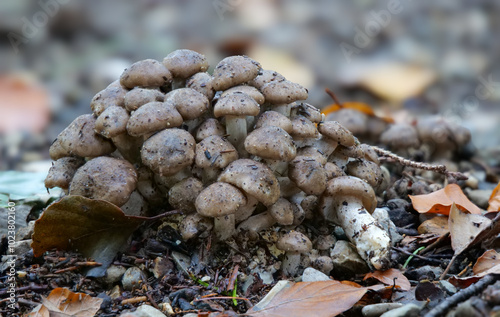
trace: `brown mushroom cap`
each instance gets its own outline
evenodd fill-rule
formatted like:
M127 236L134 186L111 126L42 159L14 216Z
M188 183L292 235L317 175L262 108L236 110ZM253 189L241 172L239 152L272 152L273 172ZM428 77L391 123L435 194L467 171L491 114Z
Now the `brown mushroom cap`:
M297 157L302 156L309 157L317 161L322 165L324 165L327 163L327 159L324 154L323 152L319 151L316 147L312 146L306 146L297 150Z
M373 162L378 165L380 165L380 163L377 152L373 149L373 147L367 144L362 144L358 147L363 151L364 155L364 158L369 161Z
M115 147L111 141L103 137L95 132L95 128L96 118L91 114L86 114L78 117L66 128L60 133L58 137L61 147L72 155L83 157L96 157L112 153L115 149Z
M102 112L96 120L95 125L95 131L101 135L107 138L111 138L116 136L127 132L126 127L130 116L128 112L124 108L116 106L111 106Z
M252 80L248 82L248 84L255 87L260 90L264 85L270 82L275 81L283 81L287 79L282 75L275 71L269 70L261 70L258 75L257 77L256 77Z
M133 112L128 121L127 128L128 133L132 136L138 136L145 135L168 128L174 128L182 125L183 121L182 117L174 106L172 102L168 101L164 102L151 102L140 107L140 108Z
M238 86L232 87L226 90L222 93L220 97L223 97L230 94L237 92L244 93L253 98L259 105L263 104L265 100L263 95L262 94L259 90L252 86L244 85L240 85Z
M143 164L149 167L154 172L163 176L173 175L193 163L195 154L195 141L190 133L181 129L174 128L164 130L152 136L147 140L145 141L141 151L141 156Z
M62 147L61 140L60 138L56 138L52 143L49 149L49 155L51 159L55 161L61 158L66 157L72 156L71 152Z
M240 206L246 205L247 200L244 194L236 187L224 182L217 182L212 184L200 192L195 202L196 210L200 215L208 217L219 217L234 214Z
M217 102L214 107L214 116L218 118L218 117L230 115L233 116L254 116L258 115L260 111L260 107L258 103L252 98L246 94L238 92L236 92L220 98Z
M254 79L259 73L261 69L261 65L257 62L246 56L232 56L223 59L214 69L212 82L213 88L217 91L225 90L231 87L239 85Z
M241 189L245 192L252 196L265 205L269 206L275 203L280 198L280 190L278 181L272 171L264 164L248 159L240 159L229 164L219 177L218 181L229 183Z
M197 52L191 50L185 49L180 49L172 52L165 57L163 61L163 65L172 73L173 77L180 78L187 78L198 72L204 72L208 69L209 65L205 56Z
M208 137L214 135L220 136L224 136L226 133L225 127L216 119L214 118L209 118L204 121L200 124L196 130L195 137L196 141L199 142Z
M318 124L318 130L322 135L327 137L337 142L342 145L347 147L355 145L355 139L352 133L344 127L337 121L326 121Z
M201 237L204 235L208 235L213 228L213 220L207 217L203 217L197 213L195 213L186 216L179 225L179 231L184 241L197 237Z
M367 124L368 116L361 112L354 109L344 108L337 111L331 113L326 116L326 120L331 121L337 121L341 124L353 134L357 136L360 135L364 135L367 131Z
M206 96L199 92L193 89L189 88L180 88L173 91L166 95L166 100L171 102L175 106L177 110L181 115L184 120L191 120L199 117L205 113L208 109L209 105L209 101Z
M105 200L118 206L122 206L129 200L131 193L135 190L137 182L137 175L133 165L126 161L109 157L102 156L90 160L77 170L71 182L69 190L69 195L80 195L88 198Z
M419 146L420 144L417 131L412 125L403 123L398 124L394 124L390 125L388 129L380 135L380 141L391 148L396 149L401 149L414 148Z
M312 247L312 243L308 237L302 233L297 231L291 231L284 234L278 241L276 245L277 248L286 252L294 252L305 253L311 251Z
M150 89L137 87L127 92L124 98L124 104L125 108L129 111L133 111L144 105L148 103L157 101L163 103L165 95L160 91L156 89Z
M294 212L293 204L288 201L287 199L283 198L279 198L277 202L272 205L268 208L268 212L271 214L278 224L283 225L292 225L294 220L294 216L293 212Z
M46 188L51 188L58 187L64 189L68 189L72 179L74 175L78 168L86 162L82 158L74 157L63 157L52 163L52 165L49 171L44 183Z
M196 212L195 203L196 198L203 189L203 185L201 181L194 177L190 177L180 181L170 188L168 195L170 205L177 210L179 210L186 214Z
M319 123L323 121L323 115L322 115L320 110L317 108L307 103L301 103L298 105L293 106L291 112L291 116L301 115L308 119L312 122L315 123Z
M195 74L186 80L186 87L191 88L203 94L210 100L214 99L215 92L212 86L212 77L209 73L205 72L200 72Z
M357 159L359 160L348 162L346 169L347 174L353 176L357 177L366 181L372 188L376 188L380 185L383 180L382 170L380 168L376 163L363 159Z
M107 107L113 106L124 107L124 98L128 91L128 90L121 86L118 80L109 85L108 87L101 91L96 94L93 98L90 104L91 109L94 114L98 117Z
M292 131L291 136L295 139L299 139L316 138L318 135L318 131L315 125L308 119L303 116L299 115L292 118Z
M278 112L274 111L266 111L260 115L257 120L255 125L255 129L257 129L266 126L276 126L281 128L285 131L290 134L292 131L292 123L290 119L284 115Z
M172 81L172 73L161 63L152 59L146 59L135 63L125 70L120 77L120 82L122 86L131 89L135 87L155 88L164 86Z
M296 83L290 81L284 80L286 81L272 81L265 85L261 89L263 95L264 95L266 102L277 105L282 104L288 104L294 102L298 100L306 100L308 97L308 93L307 89Z
M357 197L362 203L362 204L369 213L373 213L377 205L376 196L372 187L364 181L356 177L350 176L342 176L328 180L326 189L323 194L324 197L331 197L334 201L336 205L341 204L346 197Z
M266 126L253 130L246 138L244 144L246 151L251 154L267 159L286 161L287 162L296 157L296 151L292 137L280 127L272 126Z
M319 195L325 190L327 177L324 167L317 161L309 157L299 156L289 163L288 176L301 190L308 194Z
M238 153L232 144L228 141L220 136L214 135L206 138L196 145L195 163L197 167L204 168L208 168L215 167L213 168L223 169L232 162L238 159Z

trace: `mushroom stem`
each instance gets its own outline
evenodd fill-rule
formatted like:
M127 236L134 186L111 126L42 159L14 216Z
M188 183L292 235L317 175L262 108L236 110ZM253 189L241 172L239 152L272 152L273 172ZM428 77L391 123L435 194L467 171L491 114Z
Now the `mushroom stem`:
M282 269L283 273L287 276L294 276L297 274L300 263L301 257L301 252L287 251L285 255L284 259L282 263Z
M288 162L280 160L265 159L264 161L269 168L270 169L274 172L280 175L284 175L287 173L285 173L288 167Z
M220 172L220 169L213 167L204 167L202 170L202 180L203 184L208 185L216 181L217 178Z
M337 212L333 214L334 222L338 223L344 230L349 240L354 243L360 256L370 265L377 270L383 270L387 268L389 264L390 252L390 238L387 232L378 226L376 221L364 207L358 199L354 197L345 197L345 199L341 199L339 204L335 207Z
M220 241L224 241L230 238L235 232L235 218L234 214L229 214L231 215L227 215L219 217L215 217L214 220L214 233L215 231L217 237Z
M159 176L161 180L162 185L164 185L168 188L170 188L177 183L184 179L188 178L192 176L191 169L187 167L172 175L163 176Z
M268 211L265 212L261 213L250 217L244 221L240 223L240 224L237 228L237 232L247 232L249 239L253 240L257 240L259 236L258 235L259 232L271 227L277 222Z
M235 223L239 223L249 218L253 213L258 203L258 200L254 197L250 195L246 194L247 200L247 204L244 205L239 208L235 214Z
M247 152L244 147L244 142L247 135L247 125L246 116L236 116L226 115L226 132L228 135L227 139L233 144L240 154L240 157L245 157Z
M289 118L290 116L292 105L294 103L291 103L287 104L273 105L271 108L272 110L282 114L287 117Z
M320 137L320 138L316 140L312 146L316 148L319 151L327 158L333 153L338 144L339 143L327 137L323 136Z
M345 155L341 153L337 152L334 151L328 158L328 162L334 163L335 164L343 170L345 169L347 164L349 160L349 156Z

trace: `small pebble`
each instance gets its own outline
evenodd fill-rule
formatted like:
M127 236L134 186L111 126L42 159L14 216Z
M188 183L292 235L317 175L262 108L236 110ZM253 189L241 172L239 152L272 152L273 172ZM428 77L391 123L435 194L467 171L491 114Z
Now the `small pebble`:
M421 309L420 307L414 304L408 304L398 308L394 309L384 313L379 316L384 317L418 317Z
M331 279L325 274L311 267L309 267L304 270L302 277L302 281L305 282L325 281L327 281Z
M125 273L127 269L125 267L116 265L110 265L106 271L106 274L104 278L103 276L103 281L108 284L113 284L119 281Z
M399 303L379 303L381 304L376 304L368 305L362 308L362 313L364 317L378 317L387 312L394 309L399 308L403 306L403 304Z
M141 283L145 280L143 273L139 268L135 267L129 267L131 268L127 269L122 278L122 285L124 289L125 290L130 291L137 288L140 288Z

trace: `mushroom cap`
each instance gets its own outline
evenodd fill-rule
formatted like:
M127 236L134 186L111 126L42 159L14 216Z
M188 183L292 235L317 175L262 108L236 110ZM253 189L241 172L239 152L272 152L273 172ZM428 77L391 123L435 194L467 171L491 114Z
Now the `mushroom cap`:
M276 246L277 248L286 252L295 252L304 253L308 252L312 250L312 244L310 240L307 236L300 232L296 231L291 231L286 233L277 241Z
M239 86L232 87L224 91L221 95L221 97L237 92L244 93L253 98L259 105L263 104L265 100L264 97L260 91L256 88L252 86L244 85L237 85Z
M111 138L116 136L127 132L126 127L130 116L126 109L116 106L109 107L101 113L96 120L95 125L95 131L101 135L107 138Z
M173 77L182 78L187 78L198 72L204 72L208 69L209 65L205 56L197 52L191 50L185 49L180 49L172 52L165 57L163 61L163 65L172 73Z
M128 68L121 74L120 81L121 85L129 89L136 87L160 87L164 86L172 81L172 73L161 63L152 59L146 59L135 63Z
M296 151L292 137L280 127L272 126L266 126L254 130L246 137L244 144L246 151L251 154L267 159L287 161L287 162L296 157Z
M275 81L283 81L287 79L282 75L275 71L269 70L262 70L257 74L259 75L252 80L248 82L248 84L255 87L260 90L264 85L270 82Z
M93 113L98 116L107 108L111 106L115 106L124 107L124 98L127 94L128 90L121 86L118 80L108 85L108 87L101 91L96 94L91 101L90 106Z
M141 156L143 164L150 168L154 172L163 176L172 175L189 166L193 163L195 154L195 141L190 133L181 129L173 128L164 130L152 136L147 140L145 141L141 151Z
M177 110L181 115L184 120L191 120L199 117L207 111L209 107L209 101L205 95L193 89L189 88L180 88L172 91L166 95L166 100L171 102L175 106Z
M267 103L278 105L283 104L288 104L294 102L298 100L306 100L308 97L308 93L307 89L296 83L286 80L282 81L272 81L265 85L261 89L262 93L264 96Z
M324 197L329 197L333 198L336 205L341 204L346 197L355 197L359 199L366 210L371 214L375 209L377 205L377 200L373 188L367 183L359 178L352 176L341 176L332 179L327 182L327 187L323 194Z
M84 158L74 157L63 157L52 163L52 165L44 182L46 188L51 188L58 187L64 189L68 189L72 179L77 169L85 163Z
M380 165L380 163L377 152L373 149L373 147L367 144L362 144L358 147L363 151L364 155L364 158L369 161L373 162L378 165Z
M237 211L239 207L245 205L247 201L246 197L239 189L232 185L224 182L217 182L212 184L200 192L195 202L196 210L200 215L208 217L219 217L233 214Z
M330 234L326 234L328 235L319 235L317 239L314 244L316 249L320 251L326 251L333 247L334 247L335 244L337 240L334 235Z
M115 147L111 141L103 137L95 132L96 118L91 114L86 114L78 117L66 128L58 135L58 137L61 147L72 155L83 157L96 157L112 153L115 149Z
M220 98L217 102L214 107L214 116L218 118L218 117L230 115L235 116L254 116L258 115L260 111L260 107L258 103L252 98L244 93L236 92Z
M157 89L150 89L137 87L127 92L124 98L124 106L128 111L132 111L136 110L143 105L147 104L147 103L156 101L160 102L164 101L165 96L162 92Z
M420 142L417 131L412 125L404 123L390 125L388 129L380 135L380 141L391 148L396 149L404 149L413 147L414 148L419 146Z
M288 176L301 190L310 195L320 195L325 189L327 180L327 176L324 167L317 161L312 158L303 156L298 156L289 163Z
M368 116L364 113L361 112L354 109L344 108L337 111L331 113L326 116L326 120L331 121L337 121L343 125L348 130L355 135L364 135L367 131L367 124Z
M322 165L325 165L327 162L327 157L319 150L316 147L312 146L306 146L297 150L297 156L305 156L313 159L317 161Z
M326 121L318 124L318 130L322 135L327 137L337 142L342 145L347 147L355 145L355 139L352 133L344 127L337 121Z
M169 204L174 208L183 212L187 214L191 213L196 212L195 203L196 198L203 189L203 183L198 179L193 177L189 177L180 181L170 188L168 194L169 200Z
M305 117L314 123L319 123L324 120L323 119L323 115L322 115L320 110L317 108L307 103L301 103L298 105L296 105L292 107L292 116L301 115Z
M299 115L292 118L292 131L291 136L295 139L299 139L316 138L318 135L318 131L315 125L310 120L303 116Z
M212 167L222 169L224 168L232 162L238 159L238 153L234 146L228 141L222 137L217 135L213 135L206 138L196 145L195 163L197 167L204 168L208 168Z
M348 147L342 145L338 145L334 151L333 154L338 154L353 158L363 158L364 156L364 152L360 146L356 145Z
M229 164L226 168L219 176L218 181L229 183L239 188L248 194L255 197L260 202L267 206L274 204L280 198L280 190L278 181L273 172L264 164L248 159L239 159Z
M61 140L60 138L56 138L52 143L49 149L49 155L52 160L57 160L61 158L66 157L72 156L72 153L68 150L62 147Z
M110 157L100 156L89 161L79 168L76 172L71 182L69 190L69 195L80 195L88 198L95 199L105 200L119 206L124 205L129 199L132 192L136 189L137 181L137 175L133 166L127 161Z
M127 124L127 131L132 136L138 136L145 135L168 128L172 128L180 126L183 122L183 118L174 106L172 102L168 101L163 102L151 102L142 106L132 113Z
M383 180L383 176L381 168L375 163L364 159L357 159L359 160L352 161L347 164L346 171L348 175L357 177L362 179L366 181L372 188L376 188L380 185Z
M264 111L258 118L255 125L255 129L257 129L266 126L276 126L281 128L285 131L290 134L292 131L292 123L290 119L284 115L278 112L274 111Z
M419 120L416 127L421 141L425 143L432 143L453 150L464 145L470 141L470 131L466 128L460 126L460 125L450 122L439 116L433 116Z
M292 225L294 220L294 216L293 212L294 212L293 204L288 201L287 199L283 198L279 198L277 202L272 205L268 208L268 212L271 214L278 224L283 225Z
M213 227L213 220L209 218L201 216L197 212L186 216L179 225L179 231L184 241L186 241L190 239L211 231Z
M345 176L345 174L343 170L338 166L335 164L331 162L327 162L324 166L327 177L327 180L329 180L333 178L341 176Z
M214 135L220 136L224 136L226 133L225 127L216 119L214 118L208 118L199 125L196 130L195 137L196 141L199 142L208 137Z
M191 88L203 94L210 100L214 99L215 92L212 86L212 77L209 73L205 72L200 72L195 74L186 80L186 87Z
M212 82L213 88L217 91L222 91L234 86L240 85L253 79L258 75L261 68L261 64L246 56L231 56L223 59L214 69Z

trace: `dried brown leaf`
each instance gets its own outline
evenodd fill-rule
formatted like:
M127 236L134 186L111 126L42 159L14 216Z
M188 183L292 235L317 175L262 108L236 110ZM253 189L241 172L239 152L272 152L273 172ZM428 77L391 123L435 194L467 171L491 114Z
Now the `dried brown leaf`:
M437 216L435 217L427 220L421 223L421 224L418 228L418 233L421 234L425 234L429 233L436 234L440 236L441 236L449 232L448 223L448 217L441 216Z
M489 199L489 205L487 211L489 212L496 211L500 211L500 181L497 186L494 189Z
M385 284L390 286L394 285L399 288L406 291L410 290L411 286L409 280L404 276L402 272L396 269L392 268L385 271L377 271L371 272L365 275L364 280L371 278L377 279L379 281Z
M52 290L48 297L42 300L43 304L37 307L27 316L34 317L62 316L81 317L90 317L95 315L100 308L103 299L92 297L84 293L74 293L66 288L57 288Z
M473 268L473 272L476 276L478 275L483 276L491 273L500 274L500 254L492 249L488 250L479 257L475 264Z
M369 288L352 286L333 280L331 281L305 282L290 284L279 292L269 301L263 301L252 308L244 315L255 316L278 317L306 316L327 317L335 316L349 309L360 300Z
M448 215L452 204L455 203L459 208L472 214L481 214L481 209L471 202L466 196L457 184L449 184L444 188L429 194L421 195L409 196L412 202L414 209L420 213L437 213L445 215Z
M492 221L481 215L463 213L455 204L453 204L450 211L450 215L448 220L448 224L450 231L451 241L451 245L456 255L458 255L473 244L477 236L491 225Z
M32 246L35 257L41 256L44 252L54 248L62 250L75 250L103 265L92 269L92 276L102 276L116 254L133 231L144 221L148 219L143 217L126 216L120 208L106 201L89 199L81 196L72 195L64 197L59 201L49 206L35 223Z

